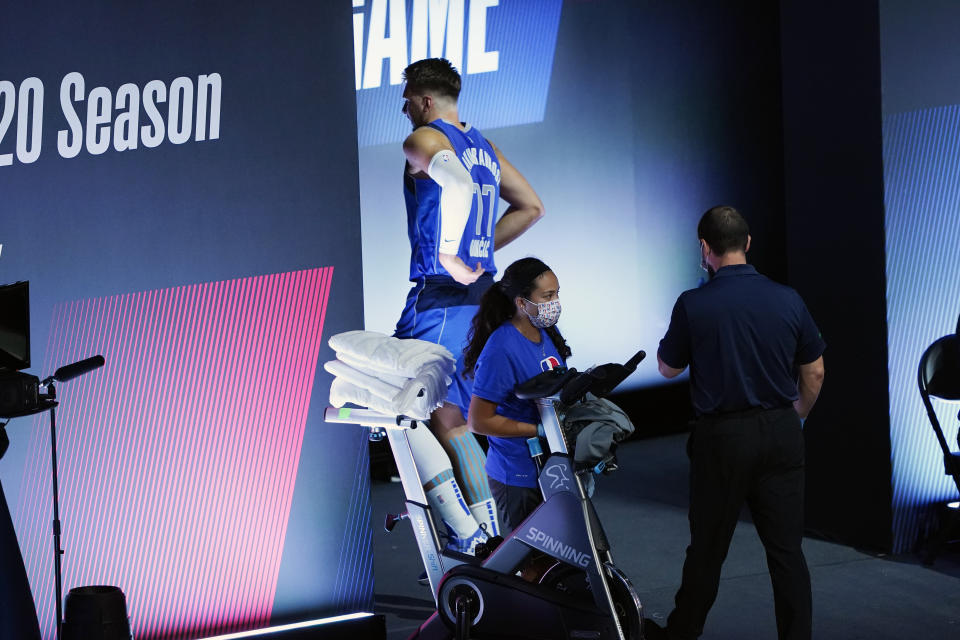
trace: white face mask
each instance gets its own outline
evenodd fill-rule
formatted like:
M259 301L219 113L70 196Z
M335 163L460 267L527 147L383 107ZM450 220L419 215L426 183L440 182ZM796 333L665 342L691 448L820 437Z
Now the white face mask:
M703 270L708 273L708 278L714 278L715 272L706 259L704 252L704 246L702 241L698 241L698 245L700 262L699 266Z
M524 298L525 301L536 306L538 310L537 316L532 316L523 309L530 320L532 325L537 328L547 328L556 324L561 312L561 305L559 300L555 300L541 303L535 303Z

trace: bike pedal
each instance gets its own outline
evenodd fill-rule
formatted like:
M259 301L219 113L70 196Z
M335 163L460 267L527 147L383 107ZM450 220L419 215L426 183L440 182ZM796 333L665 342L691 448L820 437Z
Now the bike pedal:
M384 524L384 528L387 532L391 532L393 530L397 523L404 519L408 518L408 513L404 512L399 514L393 514L387 513Z
M502 536L495 536L484 542L477 543L474 549L474 556L480 560L484 560L492 554L492 553L504 540Z

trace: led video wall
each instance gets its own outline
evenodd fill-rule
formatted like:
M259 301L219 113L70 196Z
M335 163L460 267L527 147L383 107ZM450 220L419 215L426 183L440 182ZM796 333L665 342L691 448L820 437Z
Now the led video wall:
M545 205L546 217L495 256L499 270L523 256L535 255L551 266L559 278L563 311L559 325L574 351L573 366L584 368L601 362L624 361L640 348L654 354L678 294L697 285L700 277L696 222L706 209L720 203L738 205L755 225L755 245L763 250L767 220L781 215L779 127L779 92L770 104L768 87L779 87L778 65L764 66L769 56L748 50L765 48L765 38L776 38L776 16L763 31L750 31L749 20L722 7L703 7L701 2L639 3L621 0L562 3L558 0L353 0L354 78L357 95L364 274L364 315L367 329L392 333L409 289L409 249L402 192L404 162L401 144L411 127L401 110L401 71L411 60L444 55L462 71L459 117L480 129L526 177ZM663 382L651 357L624 385L624 389Z
M359 201L350 9L332 10L325 2L178 2L43 2L5 7L0 34L0 283L30 280L33 373L43 378L61 365L102 353L105 367L57 386L64 588L97 584L118 585L125 593L136 638L194 638L371 607L372 601L367 444L361 429L321 421L330 383L317 364L331 357L325 341L334 333L362 327ZM55 635L49 415L14 419L7 428L12 446L0 463L0 478L14 522L45 639Z
M943 469L942 455L926 415L917 387L917 369L922 352L935 340L956 331L960 309L960 262L955 258L960 242L960 85L956 80L960 71L960 46L955 39L955 26L960 23L960 7L953 3L927 2L908 5L885 0L880 3L883 100L883 123L890 404L894 523L894 551L908 551L934 524L930 517L932 504L956 497L956 488ZM948 441L955 443L958 406L933 400Z
M391 333L409 287L400 143L410 126L401 113L399 71L416 57L446 55L464 72L461 117L484 131L528 179L546 205L547 217L496 257L501 268L523 255L538 255L560 278L564 311L560 323L580 368L656 349L677 295L700 280L695 223L706 208L724 202L740 207L754 226L754 257L764 251L765 226L781 207L777 62L769 63L775 11L754 23L734 11L693 1L636 4L627 0L358 0L331 2L78 3L49 1L8 8L0 25L0 282L31 281L34 373L43 376L76 359L101 352L107 366L58 387L65 587L103 583L124 589L137 638L190 638L371 606L367 446L361 430L321 422L330 380L315 365L329 358L327 337L360 326ZM11 448L0 462L0 477L16 526L45 637L53 637L53 603L47 424L42 416L10 423ZM661 381L649 359L627 385L639 386Z

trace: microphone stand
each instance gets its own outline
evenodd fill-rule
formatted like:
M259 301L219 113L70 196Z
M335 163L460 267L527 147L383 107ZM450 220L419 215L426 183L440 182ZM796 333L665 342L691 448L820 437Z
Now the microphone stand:
M61 523L59 517L57 446L56 441L56 424L55 411L56 401L50 408L51 447L52 461L53 513L53 525L54 548L56 615L56 636L57 640L61 638L63 616L62 615L62 569L61 564L64 551L61 547ZM47 400L55 401L56 391L51 380L47 385Z
M59 518L58 473L55 408L57 405L54 381L65 381L84 374L103 365L104 361L103 356L95 356L78 362L58 368L55 373L42 381L39 387L45 387L47 392L45 396L40 396L42 408L49 408L50 414L52 471L53 507L53 524L54 550L56 614L56 640L61 640L63 620L62 575L62 558L64 551L61 547L61 522Z

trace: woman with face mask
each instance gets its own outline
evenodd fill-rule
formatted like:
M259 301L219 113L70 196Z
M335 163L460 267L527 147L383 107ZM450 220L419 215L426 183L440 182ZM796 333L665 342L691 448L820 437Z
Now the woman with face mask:
M496 501L504 534L516 527L542 500L537 483L537 471L526 444L526 439L537 435L538 411L533 401L518 399L512 391L516 385L544 371L563 365L572 352L555 325L560 314L559 285L556 275L538 258L524 258L513 263L504 271L501 280L485 293L472 324L468 345L464 352L465 371L474 373L474 386L468 412L468 427L476 433L488 436L489 448L485 467L491 489Z

